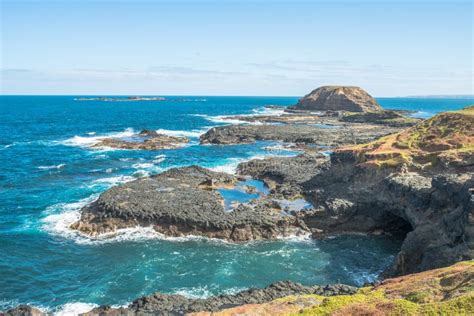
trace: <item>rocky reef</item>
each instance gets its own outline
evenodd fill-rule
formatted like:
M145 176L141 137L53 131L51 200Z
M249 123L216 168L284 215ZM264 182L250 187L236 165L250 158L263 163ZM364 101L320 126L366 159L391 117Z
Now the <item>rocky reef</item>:
M382 109L375 99L369 95L366 91L358 87L344 86L323 86L314 90L302 98L293 108L300 110L323 111L339 111L358 112L381 111Z
M189 142L189 138L185 137L168 136L168 135L158 133L153 130L142 130L137 136L132 139L110 138L106 138L102 139L92 147L101 148L105 147L112 148L121 149L144 150L152 150L171 149L178 148Z
M215 172L196 166L181 168L174 168L157 175L132 181L121 186L114 187L101 194L97 200L81 210L81 219L70 227L90 236L115 233L119 229L139 226L144 227L153 227L157 232L170 236L196 235L235 241L245 241L259 239L268 239L307 232L307 228L294 216L286 216L264 198L258 199L252 203L238 204L231 210L226 210L224 206L224 199L217 189L224 188L234 188L239 179L228 174Z
M384 126L368 125L355 125L350 127L342 126L338 128L330 128L305 124L289 124L285 125L230 125L214 127L199 137L202 144L234 144L251 143L262 140L272 140L295 143L310 144L317 144L323 146L337 146L351 144L358 144L365 143L385 135L399 131L398 128Z

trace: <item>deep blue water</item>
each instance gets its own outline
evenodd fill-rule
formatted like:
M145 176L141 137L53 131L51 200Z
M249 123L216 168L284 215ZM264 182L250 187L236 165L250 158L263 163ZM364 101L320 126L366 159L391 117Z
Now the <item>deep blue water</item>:
M293 155L297 153L266 149L279 144L269 142L247 145L223 146L200 146L196 138L211 126L223 124L220 115L263 113L265 105L294 105L296 97L168 97L166 101L119 102L77 101L71 96L0 96L0 253L0 310L21 303L29 303L46 309L67 312L87 310L90 304L126 304L137 297L158 291L200 296L231 292L250 287L263 287L276 280L289 279L307 284L323 284L337 282L359 285L374 280L379 272L386 268L399 248L399 242L382 237L345 236L319 241L296 239L238 244L200 239L163 239L148 231L131 230L112 239L92 240L77 235L67 229L67 225L77 218L79 209L109 187L135 178L159 172L169 167L195 164L231 172L238 162L257 156L274 155ZM184 148L158 151L100 150L89 148L98 138L110 135L129 137L144 128L156 129L169 134L190 136L193 141ZM418 111L418 115L426 117L440 111L460 108L474 101L462 99L428 99L384 98L379 100L384 107Z

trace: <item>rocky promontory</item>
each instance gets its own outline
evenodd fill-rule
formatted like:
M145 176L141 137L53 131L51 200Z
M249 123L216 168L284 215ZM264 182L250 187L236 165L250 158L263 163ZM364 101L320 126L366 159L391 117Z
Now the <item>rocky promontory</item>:
M245 163L238 168L245 173L264 180L269 179L277 185L291 186L286 190L299 191L314 205L314 210L306 214L305 223L313 232L314 238L322 238L328 235L351 232L384 234L401 234L405 239L391 271L387 271L387 275L401 275L446 266L459 261L474 259L474 107L470 107L460 111L443 113L403 131L366 144L339 148L332 153L329 161L320 160L319 167L302 167L307 171L301 181L290 180L297 178L290 167L276 168L270 159L258 168L251 167L259 161ZM307 160L302 157L286 158L276 164L286 166L298 165Z
M302 98L293 108L299 110L324 111L337 111L360 112L381 111L382 109L375 99L364 90L358 87L348 86L323 86L314 90Z
M307 228L294 216L286 216L264 198L258 199L252 203L239 203L231 210L226 210L224 206L224 200L218 190L222 188L233 189L239 180L236 176L215 172L196 166L171 169L160 174L140 179L112 188L101 194L97 201L81 209L81 219L70 227L85 234L94 236L113 233L122 228L137 227L151 227L158 232L168 236L178 236L195 235L237 241L245 241L259 239L269 239L307 232Z

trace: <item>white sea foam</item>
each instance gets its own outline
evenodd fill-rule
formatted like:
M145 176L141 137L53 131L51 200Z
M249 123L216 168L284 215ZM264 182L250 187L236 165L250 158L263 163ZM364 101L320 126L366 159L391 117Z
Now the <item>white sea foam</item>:
M251 117L256 115L275 116L279 116L284 114L284 110L279 108L274 108L260 107L262 108L253 109L251 114L243 114L225 115L221 115L213 116L202 114L191 114L194 116L202 117L209 121L216 123L235 124L261 125L264 123L258 121L248 122L250 121L240 120L235 118L236 116L247 117Z
M57 165L43 166L39 166L36 168L43 170L55 169L59 169L63 168L66 164L59 164Z
M176 130L159 129L155 132L162 134L170 136L185 137L193 137L197 138L198 137L207 131L208 130L191 130L193 131Z
M121 175L117 176L110 177L97 179L92 182L92 185L99 184L106 184L110 186L111 186L135 180L135 178L131 176Z
M64 305L57 311L53 313L53 315L58 316L68 316L77 315L91 311L94 308L99 306L96 304L88 303L76 302L74 303L68 303Z
M216 172L221 172L231 174L235 174L237 170L237 168L240 163L256 159L258 159L262 160L271 156L266 156L256 155L249 158L232 158L226 159L226 163L219 165L211 167L209 169Z
M137 164L133 164L132 167L136 169L146 168L150 168L154 167L154 164L152 163L135 163Z
M109 133L101 136L88 136L90 137L77 136L77 135L71 138L65 140L59 143L67 146L88 147L94 146L102 140L106 138L118 138L131 137L135 135L135 131L131 128L128 128L121 132ZM92 135L96 135L94 131L93 134Z
M15 143L11 143L11 144L4 145L2 148L2 149L6 149L11 147L15 145Z
M255 109L251 110L257 115L274 116L279 116L285 113L283 108L276 108L266 107L262 107L260 108Z
M163 162L166 158L166 156L164 155L158 155L157 157L156 155L152 161L153 163L157 164Z
M220 292L223 294L231 295L249 289L245 287L236 287L230 288L223 290L210 286L201 286L185 288L180 288L173 291L174 294L178 294L189 298L196 299L205 299L215 295L215 292Z

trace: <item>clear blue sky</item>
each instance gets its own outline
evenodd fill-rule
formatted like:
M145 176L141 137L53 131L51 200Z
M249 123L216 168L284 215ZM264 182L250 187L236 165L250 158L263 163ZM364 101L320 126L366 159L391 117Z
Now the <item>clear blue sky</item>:
M224 1L99 1L85 0L43 1L1 0L1 94L106 94L197 95L301 95L318 86L329 84L359 85L375 96L446 94L473 94L473 10L471 1L382 1Z

